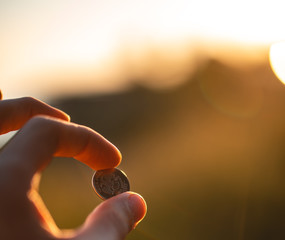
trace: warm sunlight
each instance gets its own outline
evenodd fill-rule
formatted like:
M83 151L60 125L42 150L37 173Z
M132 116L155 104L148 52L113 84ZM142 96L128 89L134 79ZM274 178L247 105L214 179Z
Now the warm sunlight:
M285 84L285 42L279 42L274 44L273 44L270 49L270 60L271 66L274 72L279 79Z
M117 219L122 225L128 217L117 217L111 213L118 206L135 214L130 219L137 219L135 212L142 212L128 196L127 202L132 205L116 204L115 198L102 202L93 190L91 180L97 165L108 160L115 154L117 159L119 153L100 136L105 137L119 149L123 157L119 168L128 174L131 190L142 195L149 206L146 218L127 236L127 240L151 240L196 239L241 240L284 239L285 186L285 86L285 57L284 0L213 0L0 0L0 89L4 99L0 101L0 128L23 129L0 136L0 239L34 239L26 236L36 230L35 234L49 233L40 228L42 221L35 221L31 214L37 213L28 198L35 201L37 194L26 195L28 183L38 165L41 175L39 192L59 229L79 229L81 236L73 235L72 238L88 237L97 232L108 234L107 238L94 236L94 239L117 239L107 227L118 226ZM37 98L68 114L72 123L54 119L56 117L67 120L66 115L24 96ZM30 176L21 188L19 182L28 170ZM76 148L85 145L87 149L80 154L75 154ZM112 218L101 219L101 210ZM130 230L130 221L126 221L126 226L119 229ZM95 168L91 168L83 163L93 161ZM39 118L28 119L39 114L48 114ZM57 238L50 235L36 239ZM36 225L29 224L25 219L31 219ZM98 211L92 209L102 203ZM45 216L44 211L39 208L41 216ZM67 157L74 156L83 162ZM51 159L53 153L59 157ZM66 235L57 237L68 239Z
M280 26L285 20L280 1L276 0L269 3L255 0L241 0L236 4L223 0L211 1L207 0L199 1L190 1L184 0L172 1L168 0L144 1L92 1L88 0L80 1L41 1L17 0L12 2L0 1L0 33L1 37L0 76L2 87L9 95L13 96L21 94L36 95L40 92L56 90L75 92L80 91L99 91L117 88L122 84L127 84L122 79L143 77L142 72L156 76L150 85L156 86L168 80L169 76L180 76L182 72L177 72L177 65L189 65L189 61L180 62L193 53L193 49L209 49L204 53L215 51L215 47L210 48L212 41L232 42L240 45L242 49L243 44L269 44L285 37L285 33ZM149 64L153 51L156 55L157 66L163 65L167 67L153 69ZM169 48L176 49L179 53L168 52ZM126 76L125 69L134 70ZM166 54L170 62L164 62ZM129 67L129 62L136 68ZM20 86L16 91L15 85ZM80 76L77 80L73 76ZM72 85L69 79L73 78ZM182 81L176 77L177 82Z

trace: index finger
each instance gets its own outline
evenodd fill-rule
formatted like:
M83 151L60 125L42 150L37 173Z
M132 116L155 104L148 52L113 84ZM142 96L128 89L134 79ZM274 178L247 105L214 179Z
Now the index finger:
M28 189L30 186L30 182L35 173L40 170L55 156L73 157L78 160L86 164L95 170L115 167L121 162L121 155L118 149L106 139L98 133L87 127L48 117L42 116L36 117L30 120L7 145L0 154L0 168L5 174L16 176L18 183L25 183Z
M0 134L3 134L21 128L28 120L34 116L42 114L59 118L64 120L69 121L69 116L63 112L58 109L54 108L43 102L37 99L30 97L23 97L23 98L3 100L0 101Z

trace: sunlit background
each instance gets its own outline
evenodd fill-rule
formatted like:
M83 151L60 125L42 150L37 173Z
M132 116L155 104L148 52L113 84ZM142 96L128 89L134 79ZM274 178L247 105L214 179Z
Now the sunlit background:
M117 145L123 154L122 168L130 178L132 190L141 193L148 203L148 214L145 220L129 235L127 239L222 239L283 239L285 219L285 99L285 56L284 3L280 0L265 1L249 0L233 1L143 0L102 1L96 0L52 0L48 1L2 0L0 4L0 87L5 98L32 96L39 98L67 112L73 121L93 128ZM88 214L100 201L95 195L91 186L92 170L72 159L55 159L42 175L41 194L59 226L63 228L73 228L81 225ZM5 136L0 139L2 145L9 136Z

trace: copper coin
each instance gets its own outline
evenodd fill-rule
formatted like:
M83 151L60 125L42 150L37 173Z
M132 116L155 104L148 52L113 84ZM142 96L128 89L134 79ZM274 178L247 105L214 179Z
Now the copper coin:
M111 168L113 169L109 169L99 170L95 172L92 179L92 183L95 191L98 196L103 199L107 199L114 196L119 194L130 190L130 185L127 177L125 173L122 171L116 168Z

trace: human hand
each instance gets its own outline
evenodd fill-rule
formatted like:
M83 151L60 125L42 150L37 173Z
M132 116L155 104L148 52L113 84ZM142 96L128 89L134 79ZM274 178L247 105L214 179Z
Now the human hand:
M137 194L130 192L123 193L104 201L92 211L82 226L78 230L64 231L59 230L44 205L37 191L40 173L51 160L53 156L73 157L95 170L115 167L121 162L121 155L117 148L99 134L89 128L68 122L70 118L64 113L44 103L32 98L24 98L8 100L2 100L2 95L0 90L0 134L19 129L21 129L0 152L0 239L11 240L17 239L28 240L68 239L73 240L105 239L116 240L123 239L146 214L146 205L143 199Z

